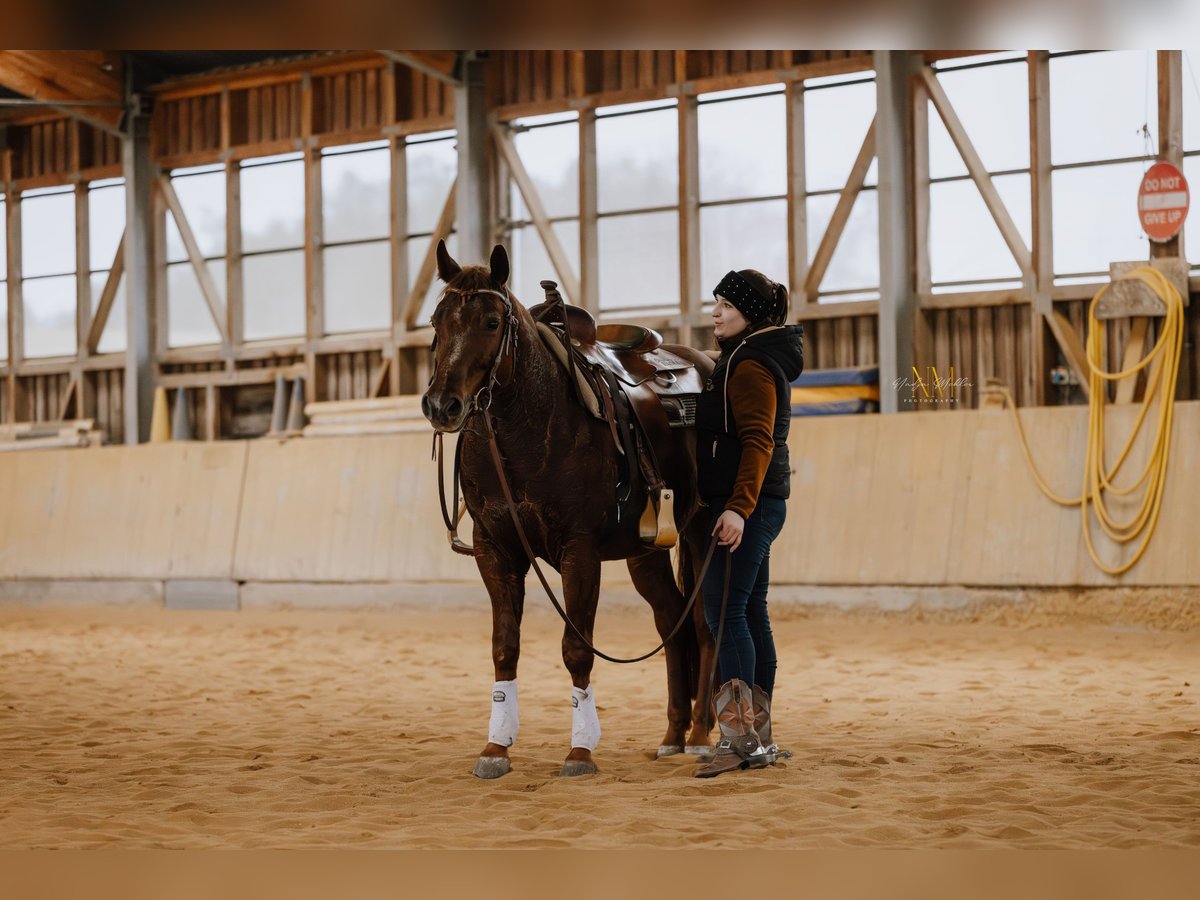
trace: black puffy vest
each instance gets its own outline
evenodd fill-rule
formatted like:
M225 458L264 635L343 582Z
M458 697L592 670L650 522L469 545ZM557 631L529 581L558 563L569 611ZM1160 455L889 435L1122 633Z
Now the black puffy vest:
M708 500L728 497L734 490L742 449L738 436L735 416L726 396L725 386L734 369L745 360L753 360L764 366L775 377L776 409L773 430L774 450L760 490L761 494L785 498L790 495L790 460L787 442L791 418L791 383L803 370L803 326L797 324L755 332L735 347L725 349L698 400L696 421L697 433L698 480L700 496Z

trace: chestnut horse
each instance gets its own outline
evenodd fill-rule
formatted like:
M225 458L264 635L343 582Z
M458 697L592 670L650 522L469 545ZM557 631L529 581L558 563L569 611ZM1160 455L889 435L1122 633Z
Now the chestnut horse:
M434 330L434 371L421 408L437 432L460 432L461 490L473 523L473 555L490 597L492 612L492 652L495 675L488 740L475 766L476 776L493 779L510 771L509 746L515 741L518 723L516 683L526 576L532 564L517 531L491 451L483 412L486 408L516 511L532 551L561 574L568 623L562 638L562 657L571 677L572 743L560 775L596 773L592 755L601 734L590 678L594 657L590 644L600 594L601 560L626 559L633 585L652 608L657 631L664 638L668 688L667 728L658 753L706 752L712 721L710 687L699 675L709 671L715 651L700 603L693 605L691 620L666 641L685 609L685 599L675 578L668 550L649 547L638 538L638 517L647 496L636 464L623 466L607 423L592 416L576 398L562 366L540 339L530 312L508 291L509 259L504 247L495 246L488 266L459 266L440 241L437 250L438 274L447 285L431 319ZM673 429L672 436L688 445L673 456L688 461L683 470L660 473L676 493L675 514L681 545L680 581L688 591L697 579L708 535L696 507L694 435L690 429ZM689 348L669 348L706 369L706 357ZM623 471L636 480L628 499L620 481Z

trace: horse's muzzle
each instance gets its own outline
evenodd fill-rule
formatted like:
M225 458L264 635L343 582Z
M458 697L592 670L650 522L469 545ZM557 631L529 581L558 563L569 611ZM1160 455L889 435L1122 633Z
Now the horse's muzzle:
M421 406L423 413L437 431L458 432L465 423L467 406L462 397L445 391L430 390L422 397Z

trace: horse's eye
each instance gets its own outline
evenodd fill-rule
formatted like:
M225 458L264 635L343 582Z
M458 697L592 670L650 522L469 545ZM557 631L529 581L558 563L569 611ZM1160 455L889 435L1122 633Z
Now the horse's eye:
M497 318L490 318L485 321L485 325L487 329L491 331L495 331L499 328L500 324L500 320Z

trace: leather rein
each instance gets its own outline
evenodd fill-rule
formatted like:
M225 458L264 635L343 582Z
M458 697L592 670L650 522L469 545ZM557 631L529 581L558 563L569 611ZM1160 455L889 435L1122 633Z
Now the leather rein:
M569 617L543 572L523 527L504 467L490 412L494 388L499 386L496 374L504 357L511 352L515 366L517 337L517 319L508 290L479 289L464 291L447 288L445 293L455 293L465 298L478 294L488 294L500 297L505 304L504 329L498 351L483 384L473 397L467 416L481 414L484 420L490 453L512 523L532 567L558 615L590 652L607 661L619 664L637 663L656 655L679 631L690 615L712 560L718 541L716 533L710 538L700 571L683 611L669 634L653 649L636 657L626 658L615 657L596 648ZM452 518L445 502L443 432L434 431L434 454L438 468L439 502L452 549L460 554L474 556L474 548L461 540L456 533L465 510L465 500L460 501L460 472L462 440L457 441L453 465L453 506L457 514ZM724 595L722 599L722 626L729 587L730 565L725 566ZM562 319L567 330L568 354L571 358L569 326L564 308ZM715 654L710 679L715 675L716 660ZM554 306L564 305L560 294Z

